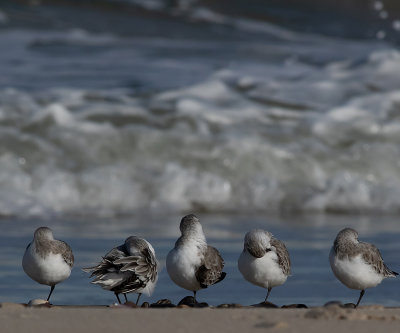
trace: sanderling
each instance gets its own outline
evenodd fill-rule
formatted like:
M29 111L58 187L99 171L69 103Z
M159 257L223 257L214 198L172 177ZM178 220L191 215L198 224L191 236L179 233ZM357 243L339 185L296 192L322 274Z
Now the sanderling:
M224 262L218 250L208 245L198 218L195 215L191 214L182 218L180 225L181 237L176 241L175 246L168 254L166 262L167 271L171 279L179 286L185 289L192 291L194 295L194 302L196 302L196 292L202 288L206 288L221 281L225 278L226 273L222 271L224 266Z
M124 244L114 248L105 255L100 263L94 267L82 268L86 272L91 273L90 277L95 277L92 282L94 284L99 284L103 289L113 291L119 303L121 303L119 296L121 292L128 302L126 294L133 292L138 294L136 304L138 304L141 294L144 293L149 296L154 290L158 277L158 263L152 245L144 239L134 236L130 236L125 240Z
M65 280L70 276L74 260L71 248L68 244L62 241L54 239L51 229L44 227L40 227L35 231L33 240L27 247L24 254L22 264L25 273L31 278L41 284L47 285L51 287L47 300L48 302L55 287L55 285Z
M358 306L365 292L366 288L374 287L380 283L385 277L394 277L399 274L390 270L385 264L377 247L371 244L358 241L358 233L353 229L349 228L345 228L338 233L330 252L329 258L331 267L334 274L343 284L352 289L361 290L359 298L355 307Z
M238 267L244 278L248 281L256 285L268 289L267 294L264 302L266 302L273 287L281 285L286 281L291 272L291 264L288 250L283 242L273 237L272 234L263 230L257 229L249 232L245 235L244 242L244 248L238 260Z

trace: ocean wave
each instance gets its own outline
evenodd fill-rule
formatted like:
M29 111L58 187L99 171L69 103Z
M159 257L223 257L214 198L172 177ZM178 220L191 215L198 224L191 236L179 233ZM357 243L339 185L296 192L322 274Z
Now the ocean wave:
M0 90L0 214L22 216L64 214L107 216L126 214L141 210L155 211L262 212L270 211L331 212L400 212L399 142L400 138L400 112L399 51L389 49L371 53L363 62L333 61L323 66L311 66L294 59L278 70L269 70L268 75L249 66L217 71L206 80L186 87L141 95L118 89L48 89L32 92L15 89Z

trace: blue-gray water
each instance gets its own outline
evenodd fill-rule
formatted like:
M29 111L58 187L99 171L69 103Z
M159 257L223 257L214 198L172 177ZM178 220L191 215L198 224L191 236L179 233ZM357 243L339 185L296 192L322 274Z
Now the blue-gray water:
M345 30L327 34L320 16L304 17L307 10L286 3L271 17L267 15L278 3L258 1L255 8L240 1L231 6L207 7L207 2L177 1L137 1L51 1L23 3L1 2L0 11L0 215L25 217L76 214L108 217L134 213L141 210L154 212L200 210L208 212L257 213L288 211L321 212L400 212L399 144L400 114L400 53L397 48L396 7L387 20L382 20L370 3L361 6L357 15L341 2L333 12L321 14L325 21L340 26ZM304 18L294 27L285 21L295 13ZM370 32L377 32L384 28L393 37L380 39ZM360 28L358 17L371 23ZM379 26L390 21L395 25L383 28ZM356 16L342 17L351 12ZM347 31L358 32L348 36Z
M42 225L53 227L56 236L69 242L75 251L76 266L70 279L56 288L53 301L59 304L110 304L114 296L90 284L81 267L92 264L111 248L132 234L143 236L153 243L162 265L178 234L178 223L182 215L192 211L201 216L208 240L220 249L226 261L227 278L221 284L199 293L199 298L214 304L225 302L256 303L264 298L265 291L245 282L236 269L236 260L240 253L245 232L257 226L267 229L287 243L293 260L293 275L284 286L273 290L271 300L279 304L291 303L322 304L329 300L355 301L358 293L347 289L334 279L328 264L329 247L340 228L350 225L359 230L361 239L377 243L390 267L399 272L398 253L400 198L400 9L397 1L240 0L236 1L178 0L108 0L88 1L29 0L0 2L0 301L25 302L32 298L45 297L48 291L25 276L20 266L21 257L36 227ZM399 306L397 279L386 281L366 294L364 302ZM187 293L170 283L164 268L152 300L169 298L176 302Z
M295 303L304 303L308 305L321 305L329 301L356 302L359 292L348 289L335 279L331 271L328 260L329 251L337 232L345 226L354 227L360 232L360 240L375 243L380 249L386 263L393 270L400 271L398 256L400 246L398 241L400 234L397 217L361 216L288 216L284 217L252 216L206 215L201 217L204 229L210 243L218 248L226 262L225 269L227 276L222 282L198 293L198 299L213 305L224 303L237 303L248 305L260 302L265 298L266 291L245 281L237 268L237 260L243 246L243 236L250 228L262 228L273 232L276 237L285 241L292 259L292 275L284 285L273 289L270 300L280 305ZM192 294L174 285L169 278L165 268L165 259L168 252L173 246L178 235L179 216L164 218L149 217L144 221L137 217L111 221L94 220L82 221L37 221L27 220L21 221L11 220L3 221L5 230L0 240L0 302L26 302L34 298L46 298L50 288L38 284L25 275L20 264L26 246L31 240L31 228L44 224L52 226L56 239L59 235L73 247L76 262L71 277L56 287L51 301L55 304L110 304L116 301L112 292L102 290L99 286L91 285L86 273L82 272L80 268L93 264L111 248L122 243L125 238L131 234L142 235L153 244L162 268L157 286L153 295L149 298L143 296L142 301L155 301L166 297L176 303L185 296ZM371 304L378 303L387 306L400 306L400 292L398 279L387 279L375 288L367 289L363 304ZM137 296L133 294L130 299L135 300Z

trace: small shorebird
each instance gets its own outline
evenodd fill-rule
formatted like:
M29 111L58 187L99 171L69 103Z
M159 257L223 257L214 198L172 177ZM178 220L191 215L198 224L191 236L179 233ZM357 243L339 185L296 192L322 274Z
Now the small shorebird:
M390 277L394 277L399 274L391 270L385 264L377 247L372 244L358 241L358 232L350 228L345 228L338 233L330 252L329 258L331 267L334 274L343 284L352 289L361 290L359 298L355 307L358 306L365 292L366 288L374 287L380 283L385 278Z
M257 229L249 232L245 235L244 242L244 248L238 260L238 267L244 278L248 281L256 285L268 289L264 303L266 303L271 291L273 287L281 285L286 281L291 272L291 264L288 250L283 242L273 237L272 234L263 230Z
M56 284L60 283L70 276L74 260L71 248L68 244L62 241L54 239L51 229L47 227L40 227L35 231L33 240L27 247L23 256L22 265L25 272L29 277L41 284L47 285L51 287L51 290L46 300L49 301Z
M141 294L144 293L149 296L154 290L158 277L158 263L155 256L155 252L151 244L144 239L134 236L130 236L125 240L124 244L114 248L105 255L99 264L93 267L83 268L83 271L91 273L90 277L95 277L91 283L100 285L103 289L113 291L119 303L121 304L119 294L122 293L127 301L127 293L134 292L138 294L136 304L138 304Z
M183 288L192 291L194 295L194 301L196 304L196 292L201 289L206 288L221 281L225 278L226 273L222 271L224 266L224 262L218 250L208 245L198 218L195 215L191 214L182 218L180 225L181 237L176 241L175 246L168 254L166 262L167 272L174 283Z

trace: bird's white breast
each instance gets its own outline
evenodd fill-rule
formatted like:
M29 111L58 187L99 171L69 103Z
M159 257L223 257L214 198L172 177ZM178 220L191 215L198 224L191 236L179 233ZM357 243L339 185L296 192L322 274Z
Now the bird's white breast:
M25 273L34 280L41 284L50 285L55 285L69 277L71 272L71 268L64 260L60 254L56 254L50 253L44 257L39 256L35 251L34 244L31 244L25 252L22 263Z
M287 280L287 276L283 272L277 261L277 255L275 252L271 251L267 253L261 258L256 258L246 251L243 251L240 256L238 262L238 267L244 278L248 281L258 286L265 288L270 288L281 285Z
M179 286L185 289L192 291L196 291L202 288L196 278L195 273L197 269L201 263L201 257L199 257L199 249L197 245L193 243L189 243L178 247L171 250L167 256L166 265L167 271L171 279Z
M340 259L336 256L333 248L332 248L329 256L330 262L331 267L334 274L343 284L352 289L362 290L367 288L374 287L380 283L383 280L384 276L376 272L371 265L368 265L362 258L361 254L349 259L348 258Z

